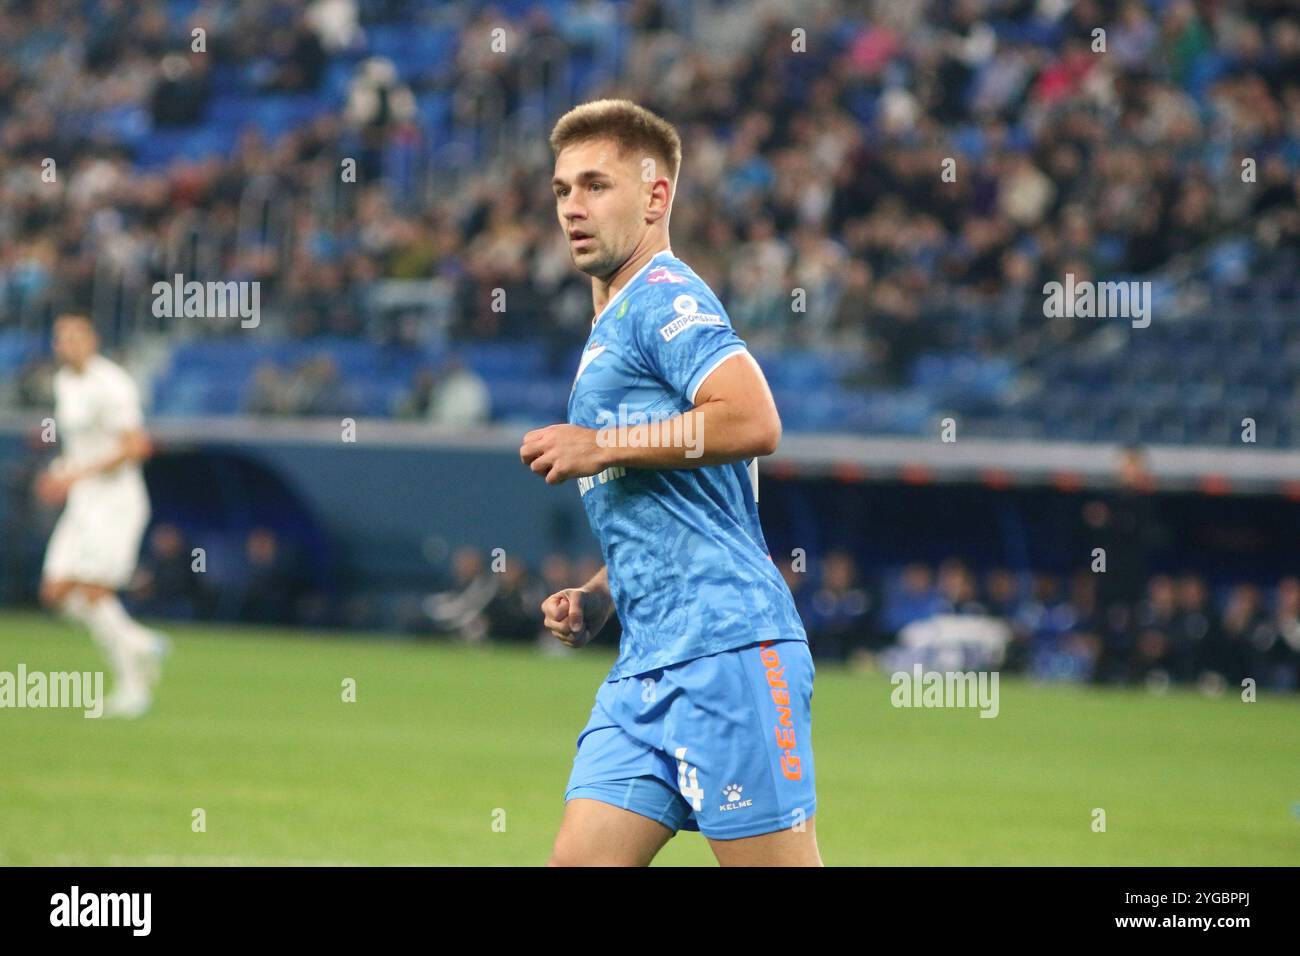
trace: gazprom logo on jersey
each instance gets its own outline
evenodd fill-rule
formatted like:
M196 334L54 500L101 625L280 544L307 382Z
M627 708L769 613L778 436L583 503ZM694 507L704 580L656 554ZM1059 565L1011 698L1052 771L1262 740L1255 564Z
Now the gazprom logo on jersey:
M159 318L199 318L214 319L239 317L242 328L254 328L260 324L260 281L205 282L187 281L178 272L171 283L161 279L152 286L154 297L152 315Z
M631 410L626 403L620 403L616 413L608 409L600 409L596 414L597 446L627 448L633 447L682 448L687 459L699 458L703 453L704 417L699 411L690 410L669 418L652 419L646 411Z
M689 294L683 294L676 297L673 303L673 308L678 316L661 328L659 332L665 341L669 341L693 324L720 325L724 323L720 314L699 313L697 300Z

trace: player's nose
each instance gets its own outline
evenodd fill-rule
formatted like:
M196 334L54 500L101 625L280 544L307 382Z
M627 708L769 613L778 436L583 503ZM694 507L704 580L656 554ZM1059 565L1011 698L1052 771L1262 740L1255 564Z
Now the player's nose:
M561 217L566 223L570 223L576 218L586 219L585 209L581 203L576 190L575 190L561 200L560 207L560 213Z

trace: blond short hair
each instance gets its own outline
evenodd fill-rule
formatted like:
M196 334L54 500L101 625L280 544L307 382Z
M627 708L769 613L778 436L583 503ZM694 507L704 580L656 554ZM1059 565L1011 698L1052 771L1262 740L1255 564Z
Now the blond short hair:
M627 99L603 99L582 104L565 113L556 123L548 140L556 157L565 148L576 143L605 138L612 139L623 153L649 155L663 164L670 182L675 185L682 158L681 140L673 125L654 113Z

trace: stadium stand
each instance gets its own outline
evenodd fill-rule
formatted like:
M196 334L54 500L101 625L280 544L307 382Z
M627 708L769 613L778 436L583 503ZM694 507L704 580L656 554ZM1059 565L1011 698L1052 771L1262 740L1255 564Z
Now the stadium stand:
M534 364L541 343L579 335L589 312L581 282L564 270L547 194L527 184L546 156L540 109L593 96L622 64L621 88L642 89L686 131L690 151L674 244L713 284L767 364L788 429L917 434L942 413L959 413L981 435L1218 444L1228 441L1241 408L1260 419L1261 443L1292 447L1297 402L1296 353L1297 179L1300 27L1270 4L1080 3L1051 17L1029 2L885 5L865 21L830 3L809 27L819 70L791 67L788 27L776 17L742 23L735 5L517 4L513 51L495 58L470 40L485 28L484 9L397 3L244 3L232 7L177 3L39 5L5 12L5 253L0 284L6 370L36 362L41 330L60 306L93 298L101 325L119 330L123 346L151 328L147 291L170 264L263 280L263 327L240 348L175 324L163 329L176 350L153 383L155 414L230 413L249 409L255 368L266 361L287 369L328 354L361 415L388 415L415 370L470 342L502 341L501 350L464 356L492 393L494 419L552 421L572 371L561 361ZM1114 321L1043 318L1039 287L1068 270L1116 279L1141 276L1167 297L1176 280L1199 294L1161 303L1161 321L1145 335L1123 335ZM47 156L62 164L62 188L17 175ZM498 133L537 141L485 166ZM346 157L359 161L357 194L330 187ZM508 292L508 317L486 316L475 306L498 287ZM1108 57L1090 51L1096 22L1112 23ZM425 283L413 306L386 306L404 283ZM1257 162L1259 184L1246 191L1236 175L1245 156ZM932 173L946 156L956 160L956 183L939 183ZM663 83L642 82L670 55L675 65ZM193 28L206 29L206 52L188 52ZM806 311L790 308L793 288L806 291ZM501 128L476 121L500 108ZM925 86L931 66L945 82ZM40 58L52 44L68 55Z

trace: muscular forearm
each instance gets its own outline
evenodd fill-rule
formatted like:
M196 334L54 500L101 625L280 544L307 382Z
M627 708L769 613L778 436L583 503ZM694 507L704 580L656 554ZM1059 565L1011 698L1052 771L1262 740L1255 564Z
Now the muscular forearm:
M682 414L659 422L598 430L598 441L605 441L607 465L656 469L693 468L747 459L771 454L779 443L781 427L774 415L760 415L734 401L716 400L702 403Z
M601 595L607 598L611 598L608 582L607 566L602 566L599 572L590 579L582 588L582 590Z
M685 469L740 461L774 453L781 436L780 420L771 393L755 360L745 352L738 352L719 363L692 392L693 409L661 421L629 423L621 407L618 415L602 411L594 428L571 424L557 424L527 432L521 444L520 461L554 485L569 479L596 476L614 466L647 469Z

